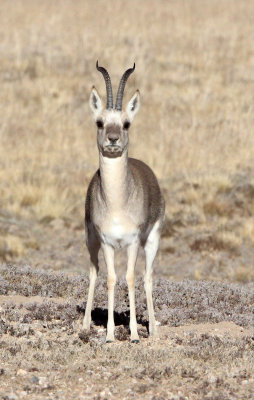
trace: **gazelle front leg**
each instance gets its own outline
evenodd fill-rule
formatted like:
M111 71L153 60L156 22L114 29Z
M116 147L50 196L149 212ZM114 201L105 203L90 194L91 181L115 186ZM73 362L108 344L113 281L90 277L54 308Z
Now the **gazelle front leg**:
M94 291L96 281L98 270L95 265L91 265L90 268L90 280L88 296L86 307L85 315L83 321L83 329L88 332L90 331L91 319L91 312L93 303Z
M129 246L127 251L128 257L127 271L126 278L128 286L129 295L130 311L130 324L131 338L131 342L135 343L139 343L139 338L137 330L136 312L135 305L135 281L134 272L138 251L139 245L139 241L133 243Z
M107 331L106 342L109 343L114 341L114 327L115 329L114 320L114 289L116 281L116 277L114 265L114 250L111 246L106 244L102 244L102 247L106 264L107 268L108 275L107 279L108 287L108 316Z
M85 314L83 321L83 329L88 332L90 331L91 319L91 313L93 302L95 285L98 272L99 268L98 261L98 254L100 247L100 243L96 237L96 236L92 230L88 228L87 233L88 239L87 237L87 242L88 250L90 254L90 260L91 264L90 269L90 279L88 295Z
M146 263L146 270L144 279L146 295L147 299L147 305L149 317L149 336L157 336L158 332L157 331L156 321L155 319L153 302L152 295L152 288L153 284L152 283L153 263L159 246L160 234L160 221L157 221L154 226L149 235L147 241L145 245Z

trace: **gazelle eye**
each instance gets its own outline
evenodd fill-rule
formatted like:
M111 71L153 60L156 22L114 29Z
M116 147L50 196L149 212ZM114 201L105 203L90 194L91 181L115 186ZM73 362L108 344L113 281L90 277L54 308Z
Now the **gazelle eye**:
M128 130L130 126L130 122L129 121L125 121L123 125L124 130Z
M102 120L100 119L96 121L96 124L99 129L102 129L104 125Z

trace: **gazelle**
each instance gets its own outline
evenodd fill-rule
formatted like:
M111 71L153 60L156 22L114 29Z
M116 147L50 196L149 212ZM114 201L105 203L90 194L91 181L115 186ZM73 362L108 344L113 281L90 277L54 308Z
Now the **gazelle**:
M113 104L113 95L110 77L106 69L99 66L97 61L96 66L103 76L106 84L107 100L106 108L104 108L100 97L94 86L92 89L89 101L97 127L97 144L99 152L99 168L93 177L89 185L86 198L85 213L86 241L91 260L90 273L90 282L85 314L83 322L83 330L90 331L91 313L96 279L99 268L98 263L98 251L102 248L108 272L108 318L106 342L114 342L114 289L116 281L116 276L114 264L114 250L119 248L126 247L128 257L126 278L128 286L130 309L130 322L131 342L138 343L139 339L137 327L135 304L134 272L138 251L140 245L144 247L146 258L145 287L149 318L149 335L156 335L157 330L152 297L152 278L153 262L157 252L165 213L165 204L156 177L150 168L142 161L128 157L128 132L132 122L140 107L140 95L138 89L123 112L122 107L122 102L125 85L129 76L135 70L135 65L124 73L120 81L115 106Z

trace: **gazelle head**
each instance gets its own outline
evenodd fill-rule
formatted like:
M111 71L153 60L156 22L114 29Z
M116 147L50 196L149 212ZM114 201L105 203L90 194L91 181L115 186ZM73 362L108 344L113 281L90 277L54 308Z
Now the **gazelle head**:
M140 95L138 89L129 102L125 110L122 110L122 102L125 85L129 76L135 69L135 62L133 68L127 69L121 78L117 94L115 106L113 104L113 96L110 76L105 68L98 66L98 60L96 66L98 71L102 73L106 84L107 100L106 108L104 107L101 99L95 87L92 88L89 101L97 127L97 142L99 151L103 156L112 158L119 157L127 150L129 140L128 136L128 132L131 124L140 107Z

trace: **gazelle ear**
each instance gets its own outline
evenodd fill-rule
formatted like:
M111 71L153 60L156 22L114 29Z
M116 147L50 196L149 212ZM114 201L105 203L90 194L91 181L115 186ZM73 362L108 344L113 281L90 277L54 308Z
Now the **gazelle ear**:
M127 114L130 120L131 121L132 121L139 110L140 106L140 95L139 90L137 90L129 102L126 109Z
M89 100L89 104L91 109L93 113L94 119L98 118L97 117L101 112L103 108L102 102L100 97L95 87L92 87L92 88Z

